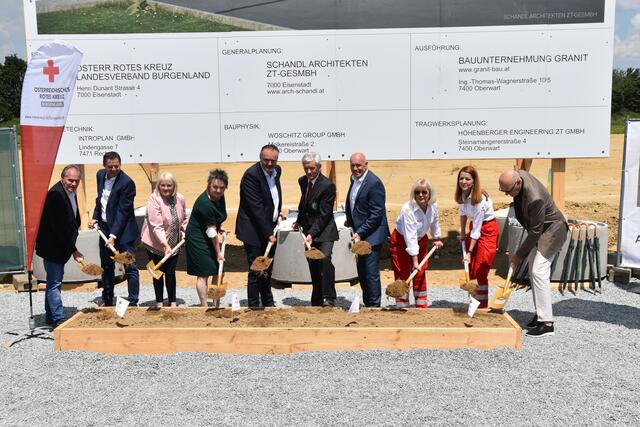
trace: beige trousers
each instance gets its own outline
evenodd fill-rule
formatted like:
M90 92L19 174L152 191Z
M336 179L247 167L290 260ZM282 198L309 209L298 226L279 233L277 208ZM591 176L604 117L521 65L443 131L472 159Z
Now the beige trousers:
M535 247L529 254L528 259L529 273L534 305L539 322L553 322L553 317L550 286L550 269L552 260L545 258Z

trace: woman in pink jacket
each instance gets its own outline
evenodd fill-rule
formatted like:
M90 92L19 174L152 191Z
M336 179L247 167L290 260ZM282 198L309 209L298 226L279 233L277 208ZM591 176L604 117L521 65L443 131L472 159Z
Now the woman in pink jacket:
M186 210L184 196L177 192L177 183L175 177L169 172L161 172L155 189L149 198L147 205L147 214L142 228L141 237L142 243L147 251L150 260L157 264L165 255L170 254L172 249L180 242L182 233L185 231L187 223ZM163 307L163 289L166 282L168 298L171 307L176 307L176 277L175 272L179 251L175 255L169 258L159 269L165 273L160 279L153 279L157 307Z

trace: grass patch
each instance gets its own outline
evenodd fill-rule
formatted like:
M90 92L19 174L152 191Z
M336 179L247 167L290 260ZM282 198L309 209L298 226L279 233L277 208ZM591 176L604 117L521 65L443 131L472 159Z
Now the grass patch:
M611 119L611 134L624 134L626 122L627 118L633 118L635 119L640 118L640 113L629 111L625 111L618 114L612 114Z
M138 33L170 33L193 32L215 32L246 31L245 29L208 20L184 14L176 14L158 7L155 13L145 13L137 17L126 12L128 3L113 3L78 9L37 14L38 34L115 34Z

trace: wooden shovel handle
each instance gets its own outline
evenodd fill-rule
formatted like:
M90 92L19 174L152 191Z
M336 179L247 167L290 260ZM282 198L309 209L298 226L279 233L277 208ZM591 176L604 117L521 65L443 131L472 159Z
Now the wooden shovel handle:
M307 242L306 237L304 234L304 233L300 227L299 230L299 231L305 245L308 251L309 250L311 249L311 245Z
M463 261L465 273L465 277L468 283L469 281L469 264L466 260L466 246L464 241L462 241L461 244L463 257Z
M513 273L513 265L510 265L509 267L504 289L508 289L511 283L511 281Z
M156 270L162 265L171 257L175 254L178 249L185 243L185 239L183 239L173 248L172 248L171 252L163 257L156 265L154 269Z
M104 234L99 228L96 223L95 228L95 229L99 234L100 236L106 244L108 241L108 240L106 236ZM118 253L114 246L110 244L109 243L108 248L115 254L117 254Z
M433 246L429 252L421 261L418 266L418 269L414 269L407 280L404 283L409 284L426 263L429 258L430 258L437 248L435 247L437 246Z
M274 244L270 241L269 241L263 256L266 257L267 257L273 245ZM277 223L273 230L273 235L276 236L279 231L281 219L278 219Z
M268 243L265 251L263 257L267 257L273 245L273 244L270 240Z
M222 283L222 277L224 261L219 261L218 273L217 286L219 287ZM226 244L226 232L222 234L222 240L220 252L221 255L224 256Z

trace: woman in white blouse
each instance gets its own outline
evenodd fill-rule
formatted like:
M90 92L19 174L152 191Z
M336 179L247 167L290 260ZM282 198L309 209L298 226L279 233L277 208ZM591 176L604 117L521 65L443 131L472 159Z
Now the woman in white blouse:
M441 233L438 218L438 210L434 190L429 180L423 178L415 182L412 187L409 201L402 206L400 214L396 222L396 227L392 234L390 247L392 264L395 280L406 280L414 269L418 269L419 262L427 255L428 231L434 240L433 245L439 249L444 245L440 240ZM427 308L429 305L425 272L428 263L425 263L413 280L413 289L416 308ZM402 297L396 299L396 307L409 307L409 297L408 293Z
M496 253L499 230L493 209L493 204L486 191L481 188L477 170L472 166L465 166L458 172L455 200L459 203L461 223L461 232L460 239L466 243L466 260L469 264L470 279L477 279L480 291L473 297L480 301L480 308L488 308L488 273L493 264ZM467 223L469 223L469 233L467 233Z

